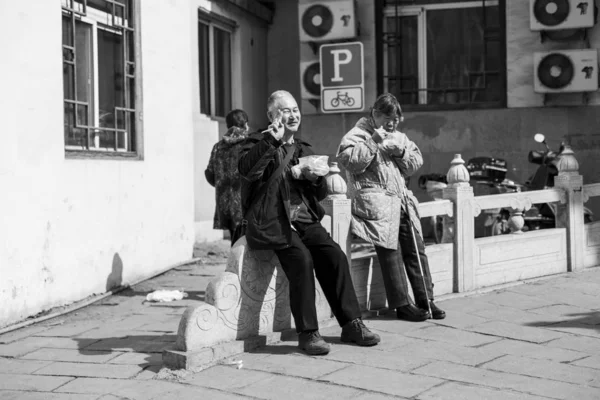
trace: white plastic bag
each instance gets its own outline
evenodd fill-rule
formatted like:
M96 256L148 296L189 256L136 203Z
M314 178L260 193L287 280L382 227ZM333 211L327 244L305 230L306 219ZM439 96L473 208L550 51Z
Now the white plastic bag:
M311 155L299 158L299 165L302 169L306 165L308 165L313 173L318 176L324 176L329 173L328 156Z
M146 301L161 302L168 302L182 299L189 295L181 290L164 290L160 289L148 294L146 297Z

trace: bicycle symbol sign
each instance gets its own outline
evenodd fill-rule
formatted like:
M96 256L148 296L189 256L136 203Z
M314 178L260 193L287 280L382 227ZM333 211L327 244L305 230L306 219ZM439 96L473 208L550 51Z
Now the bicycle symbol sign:
M361 42L354 42L350 43L344 43L328 44L320 46L321 84L321 110L325 113L360 111L364 109L364 73L363 46Z
M347 92L342 94L342 92L338 91L336 97L331 100L331 106L337 108L340 104L340 103L349 107L351 107L355 104L355 100L354 98L349 96Z

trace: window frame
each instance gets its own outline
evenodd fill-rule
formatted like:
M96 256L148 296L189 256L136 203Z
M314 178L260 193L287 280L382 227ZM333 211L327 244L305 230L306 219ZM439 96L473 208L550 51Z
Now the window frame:
M84 149L80 146L68 145L64 136L64 143L65 159L92 159L143 160L143 116L142 75L143 77L141 50L140 8L141 0L131 0L130 19L129 25L132 31L132 39L133 49L129 49L133 56L133 61L123 57L124 70L131 67L134 73L126 73L123 77L123 83L127 79L133 78L133 104L131 121L133 132L133 149L111 149L90 147L90 142L94 140L94 131L102 129L99 125L100 113L100 106L98 42L98 29L122 35L121 30L106 26L99 20L109 14L102 12L87 4L87 0L62 0L61 5L61 18L72 18L68 13L73 13L77 20L91 27L91 36L92 41L90 50L92 62L93 94L93 118L90 118L91 112L88 104L88 120L92 124L81 129L86 129L88 147ZM63 92L63 107L69 102L77 107L79 100L67 99ZM115 15L115 22L117 27L123 24L123 18ZM124 138L128 143L131 130L123 132ZM127 103L120 107L115 107L115 113L120 109L127 109ZM110 0L106 2L121 5L119 1ZM81 5L80 10L74 7L76 1ZM115 142L116 140L119 133L115 131ZM64 40L61 47L65 50ZM72 90L78 91L75 85ZM73 31L73 39L75 39L75 31ZM63 65L65 59L63 55ZM63 125L68 122L63 121Z
M229 79L231 108L233 108L234 97L233 84L234 40L234 35L238 27L237 22L228 18L219 15L215 13L198 9L197 34L197 38L199 39L200 24L204 25L208 27L209 77L209 113L202 112L202 82L199 78L198 94L199 98L199 110L200 114L216 120L220 120L224 121L226 115L220 116L216 115L217 106L216 99L216 92L215 88L216 84L215 75L215 37L214 30L217 29L229 33L229 60L230 70ZM200 59L201 55L199 49L200 42L197 43L198 53L198 57L197 61L200 75Z
M506 108L507 104L506 26L506 0L419 0L407 2L403 5L404 0L376 0L375 6L377 77L377 84L378 94L387 91L387 86L384 78L387 74L387 67L388 53L384 39L385 33L384 26L386 17L403 16L416 16L418 25L418 48L419 58L418 63L419 77L418 81L420 90L418 94L419 104L403 104L403 109L407 111L430 111L453 110ZM437 104L427 104L427 19L426 10L438 10L483 7L491 5L498 5L500 23L498 35L500 39L500 49L498 70L501 81L500 87L502 99L496 102L480 103ZM394 12L397 6L398 13Z

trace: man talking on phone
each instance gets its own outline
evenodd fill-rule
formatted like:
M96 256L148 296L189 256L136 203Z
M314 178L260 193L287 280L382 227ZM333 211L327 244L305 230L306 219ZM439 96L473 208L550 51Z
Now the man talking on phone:
M361 313L351 279L347 259L340 247L330 236L320 222L325 213L319 202L327 196L327 188L322 174L311 164L299 165L299 158L315 154L308 143L296 137L301 121L301 114L296 101L289 92L281 90L272 93L267 102L267 115L271 123L266 130L250 135L242 147L238 167L242 180L242 208L247 221L246 238L249 248L257 250L269 249L275 252L289 281L291 310L299 337L299 347L310 355L325 355L331 350L320 334L315 303L315 275L342 330L341 340L363 346L377 345L381 338L369 330L360 318Z

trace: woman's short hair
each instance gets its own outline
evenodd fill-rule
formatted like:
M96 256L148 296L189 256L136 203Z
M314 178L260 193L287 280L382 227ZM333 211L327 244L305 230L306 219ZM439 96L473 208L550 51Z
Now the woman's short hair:
M234 127L245 128L248 121L248 116L246 112L240 109L236 109L229 112L226 117L226 124L228 129Z
M389 93L384 93L379 96L376 100L372 108L372 110L388 116L396 114L397 117L402 118L402 110L400 104L397 99L393 94Z

